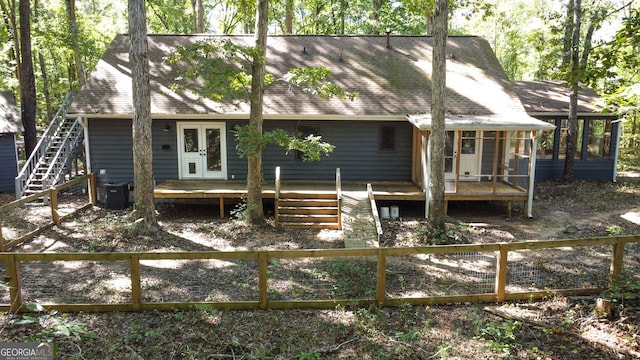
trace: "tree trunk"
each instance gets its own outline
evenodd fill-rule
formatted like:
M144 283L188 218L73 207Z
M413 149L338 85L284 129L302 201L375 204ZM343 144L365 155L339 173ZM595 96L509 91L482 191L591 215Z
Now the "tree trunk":
M254 57L252 67L251 101L250 110L249 126L253 127L262 137L263 115L263 102L264 86L265 64L268 23L268 0L258 0L256 19L256 28L255 45L258 50L258 54ZM264 214L262 200L262 150L260 147L257 152L247 156L248 162L247 189L247 221L251 224L259 224L264 222Z
M286 0L285 7L285 33L288 34L293 34L293 14L294 0Z
M572 41L573 37L572 36L574 28L574 5L573 0L568 0L567 7L564 32L563 43L563 54L561 66L561 69L565 69L569 66L571 59Z
M372 7L373 5L372 14L372 19L373 25L372 30L372 34L376 35L379 34L381 29L379 28L380 12L383 2L382 0L372 0Z
M193 13L194 33L204 33L204 9L203 0L193 0L191 1Z
M45 98L46 110L47 121L51 121L54 115L52 108L51 101L51 96L49 91L50 83L49 85L48 74L46 68L45 58L40 51L39 53L39 64L42 78L43 86L43 94Z
M71 38L73 51L74 62L77 75L77 87L75 87L75 90L79 90L84 84L86 80L84 69L81 58L81 53L79 48L78 35L78 27L76 17L75 0L65 0Z
M577 105L579 85L579 81L581 77L579 50L581 19L581 0L569 0L573 2L573 25L571 53L571 68L568 81L571 90L569 106L568 129L567 135L566 152L563 182L571 182L575 180L574 171L575 156L577 149L578 128Z
M132 128L133 144L134 172L135 211L137 218L142 220L143 230L148 231L157 227L154 200L154 190L152 160L152 145L150 103L148 48L146 33L146 13L144 0L129 0L128 10L129 18L129 29L131 45L130 52L130 57L132 73L132 83L134 112Z
M445 188L444 178L445 166L444 150L445 146L445 102L446 80L446 48L448 25L448 0L437 0L434 14L435 22L433 42L432 77L432 106L431 111L432 119L430 156L431 160L430 170L431 194L429 206L429 220L433 229L444 230L446 217L444 196Z
M24 139L26 155L28 158L37 145L36 118L36 99L35 78L33 66L31 47L30 5L30 1L22 0L19 5L20 31L20 51L21 55L20 70L20 92L21 116L24 129Z

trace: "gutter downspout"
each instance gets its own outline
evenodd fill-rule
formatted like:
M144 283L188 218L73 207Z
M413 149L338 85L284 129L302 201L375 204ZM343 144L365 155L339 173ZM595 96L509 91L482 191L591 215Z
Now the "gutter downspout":
M619 152L621 135L623 128L622 124L622 120L619 119L614 122L615 123L617 128L616 131L615 149L614 154L614 165L612 177L612 180L614 183L617 182L617 166L619 158Z
M527 214L528 218L533 218L532 212L533 204L534 193L535 175L536 164L537 154L537 144L536 137L537 131L531 131L531 139L532 143L531 150L532 154L531 155L531 167L529 183L529 187L527 205ZM543 130L537 130L541 132Z
M87 170L88 174L92 173L91 164L90 148L89 143L89 132L88 125L82 117L83 116L79 116L77 119L78 123L83 127L84 134L85 156L85 163Z
M431 180L430 176L431 172L430 166L431 162L431 134L430 132L427 141L426 149L423 149L422 153L422 157L421 161L423 165L423 174L425 181L425 218L428 219L429 217L430 204L431 194Z

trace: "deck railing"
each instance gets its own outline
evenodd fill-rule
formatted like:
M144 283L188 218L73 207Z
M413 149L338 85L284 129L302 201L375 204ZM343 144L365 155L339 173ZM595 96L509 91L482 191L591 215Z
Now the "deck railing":
M340 168L336 168L336 192L338 208L338 225L339 229L342 229L342 186L341 173Z
M372 217L373 217L377 235L376 244L380 244L380 240L383 233L382 226L379 214L377 209L377 205L374 196L372 186L371 184L367 184L367 189L368 197L371 209Z
M37 302L46 308L64 311L128 311L180 309L203 305L224 309L334 308L339 305L367 306L374 304L385 306L471 302L501 302L509 300L530 300L556 295L591 295L601 293L619 282L621 275L630 276L637 280L640 261L638 250L639 236L626 236L554 241L532 241L508 243L397 248L331 249L225 252L217 251L189 252L63 253L0 253L0 261L6 265L6 275L10 286L2 296L0 309L6 311L28 311L26 304ZM569 258L569 251L577 251L581 259Z
M279 209L278 202L280 197L281 183L280 167L278 165L275 170L275 174L274 197L274 218L275 226L278 227L279 225Z

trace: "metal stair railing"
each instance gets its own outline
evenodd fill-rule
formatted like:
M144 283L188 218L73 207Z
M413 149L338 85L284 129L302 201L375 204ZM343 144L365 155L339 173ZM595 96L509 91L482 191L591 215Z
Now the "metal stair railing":
M45 160L48 150L52 145L55 140L61 137L64 130L64 125L67 120L67 109L75 97L75 93L71 92L67 97L55 115L33 151L25 163L23 167L15 179L15 189L17 198L21 198L29 182L35 179L37 169Z
M57 151L47 169L46 173L42 176L43 188L46 189L52 187L62 181L65 171L73 158L73 155L79 144L81 144L84 137L84 130L78 119L76 119L67 133L60 147Z

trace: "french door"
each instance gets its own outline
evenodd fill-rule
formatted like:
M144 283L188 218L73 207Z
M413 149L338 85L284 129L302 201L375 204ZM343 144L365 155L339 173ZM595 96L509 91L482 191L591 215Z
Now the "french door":
M226 162L226 140L225 123L212 123L208 122L190 123L183 123L181 122L177 124L178 133L179 161L179 174L181 179L226 179L227 175Z

